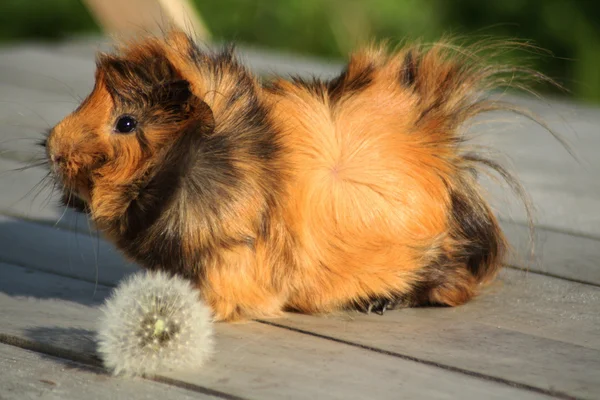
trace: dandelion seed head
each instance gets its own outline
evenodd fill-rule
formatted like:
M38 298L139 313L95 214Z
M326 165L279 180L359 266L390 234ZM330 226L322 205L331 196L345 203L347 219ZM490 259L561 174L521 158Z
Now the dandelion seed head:
M197 292L186 279L160 272L148 272L135 274L121 282L102 308L103 313L98 331L98 350L104 361L105 366L116 374L135 375L152 375L164 370L186 370L199 368L209 357L213 349L212 332L212 319L210 310L200 299Z

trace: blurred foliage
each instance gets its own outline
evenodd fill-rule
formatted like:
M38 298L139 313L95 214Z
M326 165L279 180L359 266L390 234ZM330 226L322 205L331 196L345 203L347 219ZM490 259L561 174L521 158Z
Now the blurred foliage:
M43 39L57 39L75 33L98 30L93 20L80 0L0 0L0 40Z
M194 0L214 38L218 40L232 41L327 57L342 57L359 44L372 39L390 39L394 42L418 39L433 41L447 34L458 35L468 38L495 36L527 40L553 53L546 55L542 53L526 57L528 64L554 78L568 88L576 98L600 102L600 3L586 0L410 0ZM97 27L79 0L0 0L0 40L31 38L58 38L69 34L97 31Z

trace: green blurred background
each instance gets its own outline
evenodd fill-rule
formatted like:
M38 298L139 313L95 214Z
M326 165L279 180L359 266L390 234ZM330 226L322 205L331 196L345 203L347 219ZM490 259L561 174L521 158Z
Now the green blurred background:
M233 40L243 43L330 58L340 58L356 45L368 39L376 38L436 40L447 33L469 37L496 36L529 40L552 53L527 58L528 64L555 79L570 91L569 95L579 100L600 103L600 2L590 0L328 0L194 0L214 40ZM26 39L54 40L77 34L98 33L98 28L80 0L0 0L0 41L14 41Z

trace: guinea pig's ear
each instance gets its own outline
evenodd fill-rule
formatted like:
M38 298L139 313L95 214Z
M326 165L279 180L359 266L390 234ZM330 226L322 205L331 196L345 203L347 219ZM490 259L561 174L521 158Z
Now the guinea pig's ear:
M157 89L152 97L155 104L165 111L181 115L183 119L182 122L191 121L201 121L201 128L203 133L212 133L215 127L214 116L211 107L192 92L188 81L180 79L162 84Z
M201 130L204 134L209 134L213 132L215 128L215 121L213 112L209 105L196 96L192 94L193 98L192 102L192 106L194 114L194 119L198 121L202 121Z

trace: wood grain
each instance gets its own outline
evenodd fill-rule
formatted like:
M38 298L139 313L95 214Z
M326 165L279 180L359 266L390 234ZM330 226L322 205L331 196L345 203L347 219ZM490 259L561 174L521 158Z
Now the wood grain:
M387 313L384 317L356 315L324 318L295 315L275 322L284 326L357 344L454 367L549 390L554 389L583 397L600 389L594 371L600 368L600 288L517 271L505 271L500 280L475 301L463 307L455 308L410 309ZM29 267L96 282L91 264L76 261L79 257L91 254L83 251L94 242L82 235L79 247L70 249L65 244L74 233L56 232L49 228L5 218L0 222L0 245L7 245L13 255L8 261ZM110 257L99 264L99 282L113 285L125 274L134 271L135 267L124 268L117 257ZM587 385L581 388L579 384L580 379ZM8 251L2 250L3 257L7 257Z
M544 398L540 394L515 388L492 381L484 380L395 357L257 323L241 324L216 324L216 354L203 370L180 374L169 374L164 376L202 387L246 398L267 399L295 398L342 399L363 399L367 397L380 399L415 398L439 399L460 397L465 399L494 398ZM105 287L97 287L85 282L0 263L0 307L3 312L3 323L0 327L0 333L44 344L58 353L65 349L90 356L95 353L94 332L99 311L95 307L110 290ZM435 384L430 383L435 376Z
M594 399L600 392L598 373L600 369L600 314L597 309L600 302L600 288L557 279L514 271L505 271L501 280L484 295L472 303L454 309L440 308L410 309L387 312L384 316L362 314L315 318L302 315L291 315L288 319L271 321L279 325L388 352L414 357L419 359L481 373L550 390L555 390L576 397Z
M168 386L154 382L140 379L113 379L100 369L91 367L7 345L0 343L0 368L3 372L0 376L0 397L4 400L19 400L38 399L42 398L48 400L80 400L85 392L85 398L91 400L111 400L116 398L135 400L154 398L169 398L181 400L202 399L218 399L219 397Z
M283 319L240 325L217 325L219 352L212 365L199 373L171 377L200 386L246 398L399 398L485 398L539 398L545 392L564 398L598 398L600 394L600 261L600 180L600 159L595 155L600 145L598 109L554 100L544 103L516 97L516 101L536 111L571 142L581 161L577 162L540 126L503 114L492 117L496 122L474 125L475 143L499 149L522 181L537 207L537 259L530 261L524 210L505 189L484 178L483 182L516 252L509 262L519 267L567 279L572 281L508 270L476 301L457 309L413 309L389 312L382 316L349 314L321 317L290 315ZM1 334L92 357L94 353L93 331L98 307L115 283L138 268L125 262L110 244L89 235L88 222L54 206L49 188L35 198L28 191L42 178L44 170L11 171L40 153L32 149L33 141L75 107L79 96L85 96L92 86L94 64L92 54L107 42L82 42L77 49L67 45L43 46L35 44L0 49L0 204L0 213L17 217L0 216L0 270ZM245 58L258 73L334 74L340 66L258 51L246 51ZM507 382L531 390L519 390L497 382ZM16 384L29 378L25 375L13 375ZM17 386L25 397L29 389Z
M132 264L125 262L112 246L101 240L82 234L40 225L11 218L0 216L0 261L12 263L83 280L94 283L113 285L127 274L139 270Z

